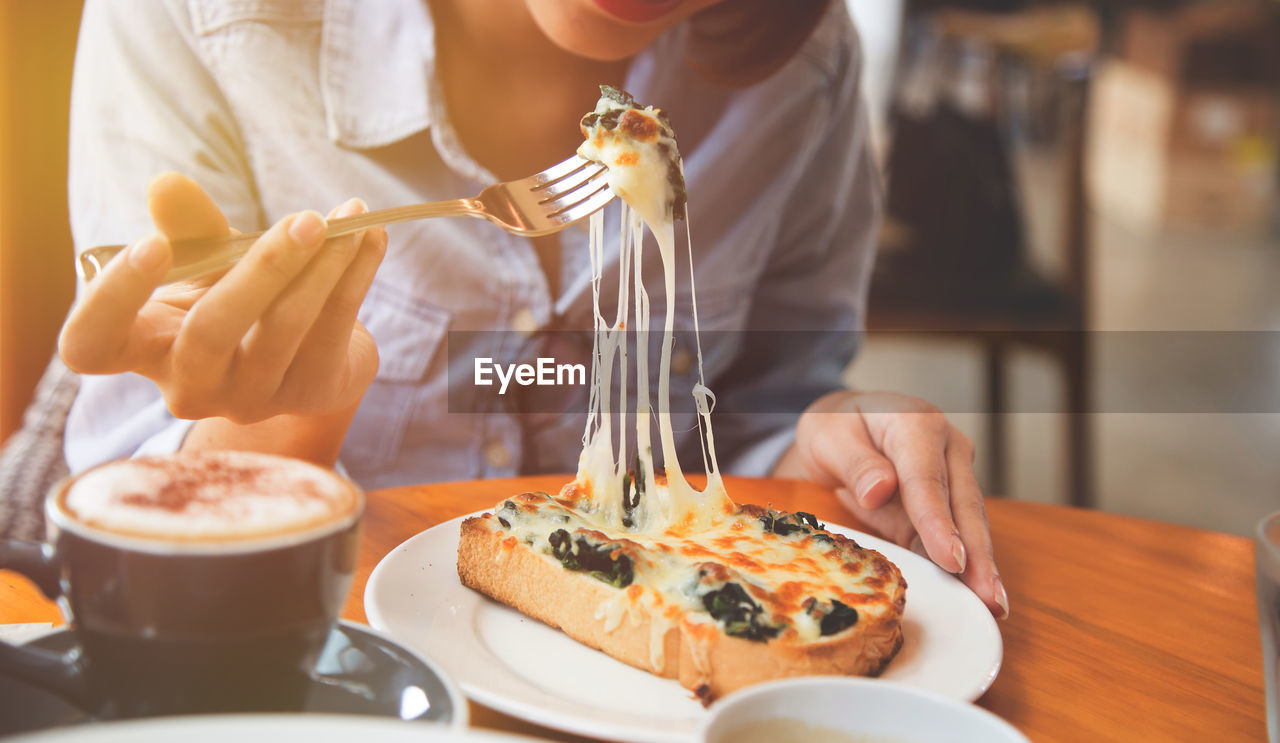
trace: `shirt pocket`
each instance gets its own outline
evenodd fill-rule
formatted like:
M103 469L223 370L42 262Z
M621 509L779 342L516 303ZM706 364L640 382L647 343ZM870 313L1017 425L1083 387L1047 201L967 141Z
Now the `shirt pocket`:
M380 363L378 373L364 397L344 442L343 459L353 470L363 470L387 464L395 459L401 447L406 428L416 409L431 402L437 385L429 384L433 378L444 373L444 359L439 359L452 315L448 310L387 284L375 281L359 313L359 319L370 332L378 346Z

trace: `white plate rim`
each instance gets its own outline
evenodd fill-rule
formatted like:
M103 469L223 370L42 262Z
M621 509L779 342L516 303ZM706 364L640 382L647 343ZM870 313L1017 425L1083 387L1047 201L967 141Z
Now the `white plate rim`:
M140 740L153 741L194 740L201 742L235 740L251 743L285 740L308 740L317 743L342 743L363 735L365 740L432 743L536 743L535 739L496 731L478 731L441 724L427 724L376 716L314 712L310 713L240 713L159 717L105 721L69 727L57 727L17 734L3 740L15 743L121 743Z
M432 657L463 690L467 697L479 703L538 725L577 734L638 743L693 743L702 717L676 730L656 730L651 727L611 721L595 710L563 701L532 688L531 693L541 693L545 700L560 701L560 705L540 705L535 701L494 691L489 683L475 680L476 675L465 668L454 667L431 652L431 648L419 647L421 652ZM965 590L954 593L964 601L993 644L985 672L974 676L966 686L943 695L965 702L975 701L992 685L1003 663L1003 642L997 623L980 599L955 578L922 556L872 535L829 522L826 529L854 538L861 546L879 551L901 567L904 562L914 571L938 580L953 581ZM410 552L443 535L455 543L462 520L493 511L484 509L434 525L407 539L384 556L370 574L363 597L364 609L370 624L405 646L417 647L416 639L397 633L394 620L382 611L378 596L387 574L396 567L400 553ZM456 559L448 565L458 588L474 597L473 609L487 605L522 616L517 611L462 586L456 579ZM562 634L558 630L531 620L532 631ZM488 654L493 655L478 637L468 638ZM912 584L909 580L907 610L910 617ZM581 645L585 653L599 652ZM445 567L433 567L433 571L442 571Z

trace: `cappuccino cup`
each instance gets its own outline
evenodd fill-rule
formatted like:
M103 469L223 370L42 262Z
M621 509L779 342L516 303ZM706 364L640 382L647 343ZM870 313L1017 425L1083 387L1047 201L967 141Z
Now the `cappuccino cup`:
M46 499L49 543L0 542L0 566L24 573L60 606L77 643L68 654L0 643L0 673L53 692L94 716L108 718L171 714L298 709L304 702L311 671L346 598L353 574L364 495L357 486L331 471L299 460L249 452L215 451L116 461L99 466L60 483Z

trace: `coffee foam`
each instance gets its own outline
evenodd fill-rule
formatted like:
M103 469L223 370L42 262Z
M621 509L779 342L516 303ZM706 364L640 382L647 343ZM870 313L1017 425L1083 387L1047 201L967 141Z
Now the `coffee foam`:
M58 526L81 532L80 527L122 537L181 543L221 544L298 536L317 531L330 531L357 518L364 499L357 488L332 472L301 461L257 453L222 451L183 453L167 457L141 458L112 462L90 470L71 481L51 504L50 515Z

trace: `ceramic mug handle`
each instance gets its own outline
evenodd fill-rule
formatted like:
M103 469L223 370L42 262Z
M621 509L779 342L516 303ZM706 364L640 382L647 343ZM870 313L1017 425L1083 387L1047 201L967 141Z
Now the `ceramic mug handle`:
M85 707L86 683L78 649L62 654L37 648L0 642L0 674L46 690L80 707ZM48 598L54 599L61 595L59 560L52 546L46 543L14 540L0 540L0 569L11 569L24 575L34 582Z

